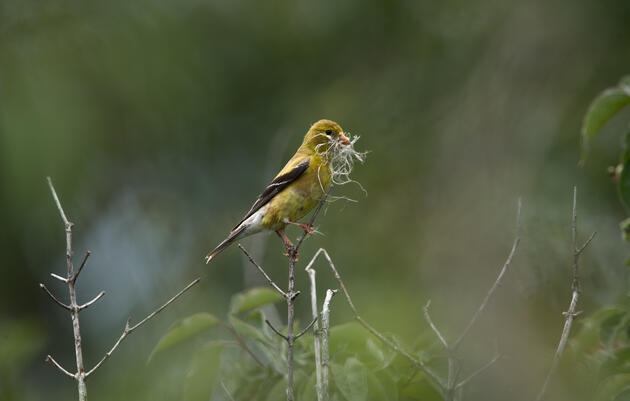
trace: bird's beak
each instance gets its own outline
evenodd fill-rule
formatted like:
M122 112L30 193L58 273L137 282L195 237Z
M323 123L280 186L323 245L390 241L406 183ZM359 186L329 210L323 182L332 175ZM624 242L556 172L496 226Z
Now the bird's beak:
M349 139L343 134L343 132L339 134L339 140L340 140L342 144L346 145L350 145L351 143Z

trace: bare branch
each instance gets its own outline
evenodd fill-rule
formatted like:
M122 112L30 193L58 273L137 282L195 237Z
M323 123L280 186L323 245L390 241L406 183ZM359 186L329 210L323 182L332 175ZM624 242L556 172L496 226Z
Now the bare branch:
M322 329L321 333L322 345L322 353L321 357L322 361L322 387L321 389L323 400L328 400L329 367L330 362L329 353L329 341L330 315L330 305L332 298L338 291L328 289L326 294L321 313L322 319Z
M462 387L472 380L474 378L489 368L501 358L501 354L496 354L489 362L484 365L464 379L457 384L455 388L458 389Z
M314 222L327 198L333 186L332 182L323 196L320 200L308 223L308 227L312 227ZM296 253L307 235L307 231L304 231L298 240L294 248L294 252Z
M571 299L568 311L564 312L565 321L560 340L552 361L552 364L549 370L542 387L536 399L538 401L543 400L552 377L556 370L559 362L566 346L571 329L573 321L581 312L576 311L580 293L579 271L579 258L584 249L588 246L596 233L591 234L588 240L579 248L577 244L577 188L574 186L573 195L572 222L572 239L573 259L572 274L573 272L572 283L572 290Z
M130 328L130 331L132 331L144 324L147 321L152 318L173 302L184 293L189 290L192 286L196 285L200 280L200 278L197 278L190 283L183 289L164 304L153 312L147 316L137 324Z
M86 251L86 253L76 273L76 274L73 275L72 280L74 282L76 282L77 279L82 270L86 263L88 258L89 257L91 253L90 251Z
M317 320L318 319L313 319L310 324L306 327L300 332L296 335L295 334L295 338L296 340L302 336L307 332L308 332L310 328L314 325Z
M42 288L49 296L53 301L63 308L69 311L73 310L72 309L70 306L65 304L56 298L47 288L44 284L40 283L40 288Z
M69 221L62 207L59 199L52 183L51 177L47 177L48 184L64 225L66 236L66 253L67 275L65 282L67 283L70 303L68 306L70 311L73 329L75 352L77 372L75 378L77 382L79 401L87 401L87 388L85 381L84 364L82 350L82 341L80 331L79 309L77 304L75 287L72 258L73 254L72 245L72 229L73 223Z
M269 320L265 319L266 324L279 336L283 338L286 341L288 341L288 337L281 333L279 330L275 328Z
M67 283L68 280L67 279L53 273L51 273L51 276L56 279L65 283Z
M147 316L134 326L130 326L130 319L127 320L125 327L121 335L114 345L96 365L84 375L86 378L93 374L111 355L125 338L130 334L136 329L145 323L156 315L173 302L193 286L197 284L200 280L200 278L197 278L189 284L183 289L170 299L167 302Z
M425 374L431 378L443 393L445 389L445 387L441 379L420 360L415 358L379 332L363 319L359 315L345 286L327 251L323 248L320 248L316 253L315 257L322 253L327 260L330 267L353 313L356 320L365 328L387 346L395 351L407 359L418 368L422 370Z
M298 251L307 234L306 229L299 238L295 246L289 247L287 251L289 258L289 269L288 288L286 293L287 305L287 341L288 345L287 350L287 401L294 401L294 381L293 362L294 341L298 338L294 333L294 321L295 317L294 308L294 302L299 292L294 290L295 286L295 264L297 260ZM307 226L312 227L314 222L322 207L332 187L332 183L327 190L320 200Z
M510 267L512 260L520 241L520 226L521 204L521 199L519 198L517 207L516 226L516 235L510 252L497 278L483 300L478 309L474 314L466 327L452 346L453 351L457 349L486 307L490 299L500 285L507 270Z
M60 201L54 188L50 177L47 177L47 181L53 197L60 214L60 215L65 226L68 227L68 226L72 227L73 223L68 220L62 207Z
M264 367L265 366L251 350L246 344L239 332L230 324L224 323L220 321L218 324L227 329L231 332L236 339L239 346L245 350L260 367Z
M232 395L225 384L223 380L221 380L220 383L222 387L222 388L228 397L230 401L235 401Z
M593 232L580 248L576 250L576 252L578 255L582 253L584 249L588 246L593 239L597 233L598 232Z
M431 328L438 338L442 344L444 348L448 350L449 346L447 342L438 329L432 320L429 313L429 308L432 300L428 300L427 304L424 307L424 315Z
M73 268L72 231L73 223L69 221L62 207L61 203L50 178L51 177L47 177L48 184L54 200L64 225L66 237L66 252L67 274L65 278L51 272L52 277L67 284L69 295L69 304L67 305L61 302L48 290L44 284L40 284L41 288L59 305L70 312L72 321L75 353L77 370L76 374L72 374L59 365L49 354L45 360L52 364L65 374L77 381L79 401L87 401L87 387L85 382L86 378L94 372L105 361L124 339L127 335L153 317L186 291L193 285L197 283L199 279L195 280L161 307L156 310L134 326L130 327L128 321L122 334L114 346L96 365L93 369L86 373L84 367L82 351L82 342L80 330L79 313L82 310L92 305L105 295L105 291L101 291L96 297L82 305L78 305L75 284L76 286L76 280L86 264L87 260L90 255L89 250L85 255L75 275Z
M326 397L322 384L322 368L320 334L318 318L319 318L317 299L316 282L316 271L310 267L314 259L312 259L305 269L308 273L310 282L311 302L312 315L314 322L314 329L315 335L313 336L315 360L316 388L317 397L318 401L324 401Z
M286 299L288 296L267 274L261 266L254 260L243 246L239 243L238 246L247 257L249 260L261 273L272 287Z
M55 366L63 373L69 377L76 380L76 376L65 369L50 355L46 355L45 362L51 363Z
M97 296L90 301L82 305L78 306L78 309L81 310L85 309L90 306L96 302L105 295L105 291L101 291Z

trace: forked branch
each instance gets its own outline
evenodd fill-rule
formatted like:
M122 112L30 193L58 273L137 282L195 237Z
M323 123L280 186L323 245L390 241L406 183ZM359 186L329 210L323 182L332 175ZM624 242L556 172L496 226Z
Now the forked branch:
M536 399L538 401L542 401L547 391L550 381L556 370L567 343L573 321L582 312L576 311L580 293L579 268L579 258L581 254L590 243L596 234L594 231L585 242L580 246L578 246L577 233L577 188L574 186L573 193L572 222L572 254L573 258L572 271L571 298L568 311L562 313L565 318L565 321L560 340L552 361L552 364L549 370L542 387Z
M47 181L64 226L66 237L66 256L67 270L66 277L51 273L52 277L66 284L68 289L70 303L66 304L60 301L43 283L39 285L54 302L70 312L72 320L76 362L76 373L72 373L64 368L51 356L47 355L45 361L50 363L67 376L77 381L79 401L87 401L87 389L85 381L111 354L127 335L153 317L200 280L198 279L194 281L163 305L134 326L130 328L128 320L124 332L114 346L98 364L88 372L85 372L82 351L82 341L80 331L79 312L91 306L104 296L105 292L101 292L91 300L81 305L77 304L76 287L76 281L86 264L91 252L87 251L76 273L73 268L72 231L73 223L69 221L62 207L61 203L49 176Z

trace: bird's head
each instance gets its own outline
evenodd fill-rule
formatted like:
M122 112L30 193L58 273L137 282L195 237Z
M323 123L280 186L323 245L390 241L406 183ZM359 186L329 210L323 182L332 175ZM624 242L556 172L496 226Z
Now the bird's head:
M311 126L304 139L302 147L311 152L319 154L324 154L328 152L331 147L350 145L352 143L344 134L340 125L333 121L329 120L320 120Z

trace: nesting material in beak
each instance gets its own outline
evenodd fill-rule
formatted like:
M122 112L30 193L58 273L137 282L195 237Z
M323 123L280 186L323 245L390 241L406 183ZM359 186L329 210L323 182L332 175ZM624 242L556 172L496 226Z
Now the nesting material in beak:
M324 151L317 153L322 157L330 161L331 182L337 185L343 185L352 182L357 183L365 193L363 188L358 182L351 179L350 175L353 169L355 160L363 163L367 152L359 152L354 147L355 143L359 140L359 136L346 135L341 132L335 139L331 139Z

